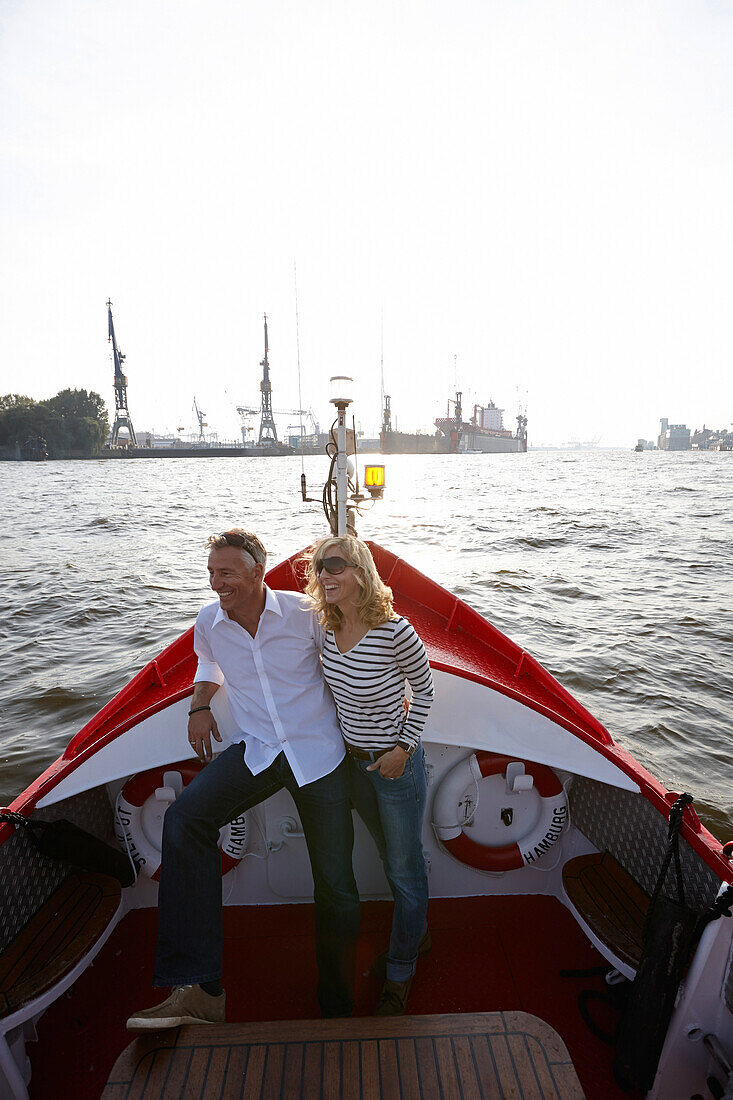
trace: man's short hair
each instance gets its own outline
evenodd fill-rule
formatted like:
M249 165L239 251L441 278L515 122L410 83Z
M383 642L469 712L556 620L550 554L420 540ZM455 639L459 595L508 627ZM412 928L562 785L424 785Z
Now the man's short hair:
M266 567L267 554L263 544L256 534L241 528L232 528L220 534L210 535L207 540L207 548L212 549L221 549L230 546L241 549L253 559L256 563Z

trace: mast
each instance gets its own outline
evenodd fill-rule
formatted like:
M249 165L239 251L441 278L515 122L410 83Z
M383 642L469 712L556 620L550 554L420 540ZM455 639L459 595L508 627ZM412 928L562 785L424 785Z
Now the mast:
M383 399L382 426L382 433L385 435L392 433L391 410L391 396L384 394Z
M351 391L353 380L350 376L341 375L330 378L332 393L330 400L336 406L337 416L336 454L332 460L332 468L336 466L336 505L335 514L330 514L329 519L333 534L341 537L347 534L349 485L347 446L346 411L352 402Z
M108 314L108 342L112 342L114 367L115 418L111 435L111 446L120 446L119 434L120 428L126 428L129 434L129 446L137 447L137 440L128 409L127 398L127 379L121 368L126 356L121 353L117 345L111 308L111 300L107 300Z
M380 342L381 346L380 351L380 406L383 411L385 407L384 369L384 361L383 350L384 346L383 333L383 316L382 314L380 328ZM384 411L383 414L383 430L389 430L384 425Z
M278 440L276 427L273 416L272 403L272 394L269 371L269 354L267 321L266 314L264 314L264 331L265 353L260 365L263 369L263 377L260 384L261 394L261 415L259 437L258 443L277 444Z

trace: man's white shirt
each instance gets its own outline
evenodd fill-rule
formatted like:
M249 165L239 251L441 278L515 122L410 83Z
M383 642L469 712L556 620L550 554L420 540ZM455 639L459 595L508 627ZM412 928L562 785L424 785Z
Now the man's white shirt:
M194 628L194 648L199 664L193 680L224 684L237 731L232 740L245 742L245 762L254 775L264 770L283 752L300 787L331 773L344 757L345 751L332 697L323 679L319 654L322 647L322 632L316 618L302 594L266 589L266 602L254 638L214 602L201 609Z

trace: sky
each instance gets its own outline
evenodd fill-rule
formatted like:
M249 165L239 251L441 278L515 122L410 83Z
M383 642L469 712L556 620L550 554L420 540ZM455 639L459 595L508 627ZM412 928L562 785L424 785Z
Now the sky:
M0 390L44 398L68 386L97 390L114 410L106 301L111 298L119 347L125 353L130 413L137 430L194 430L194 396L221 440L239 438L238 404L258 405L263 314L268 313L273 406L288 411L302 405L327 427L330 375L353 376L356 422L369 434L378 431L382 379L398 429L430 431L458 387L466 410L494 399L512 428L519 404L528 412L530 445L596 440L610 447L656 437L660 416L693 427L730 427L733 420L733 6L726 0L306 0L104 0L4 0L0 6Z

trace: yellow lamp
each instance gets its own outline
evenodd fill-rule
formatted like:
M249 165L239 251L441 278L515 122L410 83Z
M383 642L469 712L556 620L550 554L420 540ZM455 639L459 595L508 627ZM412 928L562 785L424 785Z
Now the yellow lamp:
M373 499L382 499L386 483L385 478L385 469L384 465L366 465L364 472L364 484Z

